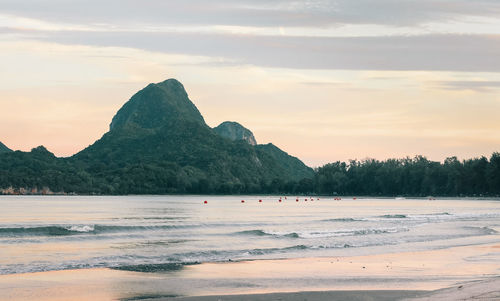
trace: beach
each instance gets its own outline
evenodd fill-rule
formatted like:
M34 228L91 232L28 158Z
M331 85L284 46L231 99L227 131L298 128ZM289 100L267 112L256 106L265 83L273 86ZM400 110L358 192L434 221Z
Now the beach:
M280 260L260 260L189 265L174 271L145 273L104 268L98 269L83 269L20 274L0 275L0 300L144 300L148 299L171 300L396 300L416 298L420 300L457 300L479 296L487 297L493 300L498 297L500 244L465 246L431 251L392 253L363 256L288 259Z

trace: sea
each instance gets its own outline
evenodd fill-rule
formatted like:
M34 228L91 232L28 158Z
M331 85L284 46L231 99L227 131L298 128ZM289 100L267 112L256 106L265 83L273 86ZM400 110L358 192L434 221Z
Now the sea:
M500 199L373 198L298 196L188 196L0 196L0 274L10 274L103 267L126 270L151 272L176 269L185 265L214 262L269 259L365 255L395 252L430 250L479 244L500 242Z

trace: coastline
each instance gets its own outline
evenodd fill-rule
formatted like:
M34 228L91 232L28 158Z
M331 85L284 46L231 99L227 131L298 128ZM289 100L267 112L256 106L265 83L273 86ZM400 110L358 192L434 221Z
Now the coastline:
M458 290L456 285L461 285L460 294L488 294L494 296L495 292L487 288L499 287L498 265L493 264L500 253L500 244L496 244L465 246L429 251L392 253L375 255L319 258L305 258L274 260L262 260L216 263L207 263L186 266L176 271L148 273L101 268L55 271L21 274L0 275L0 300L90 300L144 300L149 299L172 300L293 300L321 300L338 298L352 300L396 300L419 297L423 300L433 300L435 294L450 295L450 290Z

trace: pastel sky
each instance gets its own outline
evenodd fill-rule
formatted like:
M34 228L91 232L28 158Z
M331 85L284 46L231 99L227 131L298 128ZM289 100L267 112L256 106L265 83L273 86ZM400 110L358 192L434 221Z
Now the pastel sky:
M380 0L294 1L272 0L191 0L175 1L151 0L0 0L0 140L10 148L25 151L42 144L58 156L69 156L91 144L105 133L114 114L133 94L149 83L175 78L182 82L192 100L212 128L225 120L237 121L253 131L259 144L271 142L313 167L339 160L371 158L383 159L421 154L438 161L454 155L464 159L489 154L500 149L500 0Z

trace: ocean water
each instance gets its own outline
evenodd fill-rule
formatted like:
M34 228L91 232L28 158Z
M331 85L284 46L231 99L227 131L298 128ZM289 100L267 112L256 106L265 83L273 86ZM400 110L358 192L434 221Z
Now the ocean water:
M0 274L9 274L98 267L108 267L136 271L159 271L176 270L186 264L243 260L359 255L435 249L495 242L500 242L500 200L490 199L389 199L345 197L341 199L300 197L290 196L286 197L274 196L37 196L0 196Z

